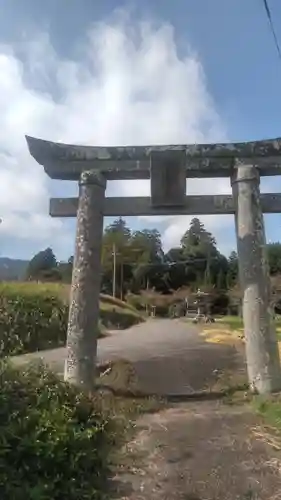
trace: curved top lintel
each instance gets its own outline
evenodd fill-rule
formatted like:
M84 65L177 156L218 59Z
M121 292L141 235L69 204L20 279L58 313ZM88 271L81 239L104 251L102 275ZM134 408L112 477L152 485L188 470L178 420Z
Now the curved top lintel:
M156 161L159 166L171 159L176 162L181 162L186 165L187 177L225 177L230 175L234 163L239 164L253 163L259 167L261 175L279 175L281 171L281 138L253 142L176 145L164 145L109 147L70 145L48 141L32 137L26 136L27 142L30 153L39 164L43 165L46 172L52 179L79 180L81 173L85 170L95 169L102 172L108 180L137 179L150 179L150 164Z
M215 158L222 157L226 158L268 157L281 156L281 138L263 140L247 142L233 143L194 144L186 145L164 145L105 147L78 145L72 145L44 140L28 136L26 136L27 143L31 154L37 162L43 165L47 161L55 160L60 161L90 161L99 160L124 161L128 160L139 161L146 160L151 156L155 154L168 155L176 151L190 158Z

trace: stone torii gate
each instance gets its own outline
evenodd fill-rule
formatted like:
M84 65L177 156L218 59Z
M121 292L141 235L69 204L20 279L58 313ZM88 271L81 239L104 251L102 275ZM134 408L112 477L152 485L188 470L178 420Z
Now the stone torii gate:
M30 153L52 179L79 181L79 198L51 198L50 203L50 216L55 217L77 217L77 228L67 340L67 358L65 364L65 379L82 386L89 391L93 389L96 359L101 267L101 251L104 216L174 215L235 214L240 281L244 299L243 312L248 373L251 388L262 394L281 390L280 363L275 329L270 308L271 297L269 276L265 248L265 237L263 213L281 213L281 194L260 194L259 184L261 176L281 175L281 138L256 142L198 145L118 147L97 147L69 145L47 141L26 136ZM230 177L233 195L186 196L186 178L209 178ZM105 197L106 180L125 180L129 179L151 179L151 197Z

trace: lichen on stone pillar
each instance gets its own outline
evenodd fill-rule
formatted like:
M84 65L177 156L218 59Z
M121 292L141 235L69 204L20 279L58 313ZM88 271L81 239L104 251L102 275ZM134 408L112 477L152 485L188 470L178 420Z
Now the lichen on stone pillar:
M235 222L239 263L240 284L243 295L243 315L246 346L247 367L250 385L252 390L264 394L280 390L281 386L281 379L280 364L276 333L271 310L271 294L269 272L266 251L266 243L263 214L260 201L259 174L258 170L252 165L237 165L233 172L231 180L235 210Z
M65 363L65 380L73 383L89 392L94 388L98 333L99 310L99 299L101 275L101 252L103 228L103 213L105 197L106 180L101 173L94 171L84 171L81 175L79 186L79 203L78 208L75 250L72 279L67 337L67 357Z

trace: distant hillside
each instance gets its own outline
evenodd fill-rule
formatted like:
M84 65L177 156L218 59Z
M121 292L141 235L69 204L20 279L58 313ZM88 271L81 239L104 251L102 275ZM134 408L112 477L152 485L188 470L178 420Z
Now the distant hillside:
M29 261L22 260L16 259L12 259L5 257L0 257L0 280L7 281L19 280L24 278L27 266L28 266Z

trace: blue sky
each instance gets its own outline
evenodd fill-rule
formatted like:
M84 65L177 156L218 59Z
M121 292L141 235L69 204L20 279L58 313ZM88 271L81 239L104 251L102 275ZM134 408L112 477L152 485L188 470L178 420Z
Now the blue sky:
M28 258L35 252L47 246L52 246L60 258L66 258L73 252L74 236L74 221L51 220L48 216L48 195L68 195L76 192L76 186L48 181L40 169L27 154L23 138L26 132L49 139L90 144L190 142L229 140L249 140L281 136L281 67L261 0L178 0L171 2L156 0L125 3L109 0L97 3L90 0L50 0L43 2L32 0L0 0L0 121L1 125L0 148L0 206L3 221L0 227L1 255ZM162 231L165 247L177 244L181 233L189 226L189 217L156 220L128 220L131 227L156 226ZM204 223L215 235L221 250L227 253L235 246L233 217L203 217ZM228 192L228 180L209 182L203 180L190 184L190 192L203 193ZM267 239L280 240L281 215L266 216ZM127 195L147 193L148 185L110 185L109 192ZM281 0L269 0L277 34L281 40ZM279 192L281 185L279 177L262 182L262 190ZM148 101L139 98L140 93L147 96ZM136 68L141 68L141 74L135 75Z

